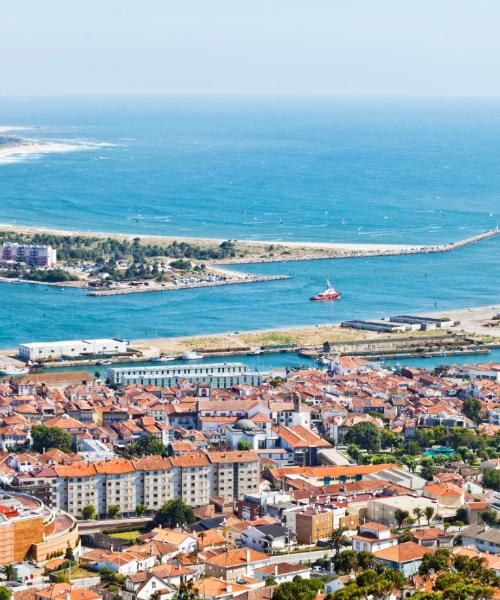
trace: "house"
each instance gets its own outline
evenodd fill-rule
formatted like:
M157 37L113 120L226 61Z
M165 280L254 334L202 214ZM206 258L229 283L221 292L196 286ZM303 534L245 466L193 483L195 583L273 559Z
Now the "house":
M197 597L207 600L231 600L236 597L248 592L249 588L247 586L232 582L231 583L227 581L213 577L206 577L196 582L195 587Z
M175 589L169 586L159 577L151 572L141 571L126 578L124 588L121 593L123 600L149 600L154 595L157 600L169 600L174 597Z
M423 490L423 496L437 502L439 506L454 509L459 509L465 504L465 492L463 488L451 482L444 482L446 483L430 484L425 486Z
M491 527L487 525L472 525L462 530L462 542L463 546L476 546L477 549L482 552L488 552L494 554L500 554L500 529Z
M407 577L417 573L423 558L427 554L432 551L414 542L405 542L376 552L375 555L376 560L387 567L400 571Z
M324 592L325 595L328 595L340 590L353 581L353 575L351 574L337 577L325 583Z
M238 549L228 549L227 551L215 556L208 557L206 561L205 570L207 575L223 579L226 581L236 581L239 576L244 575L248 575L252 576L256 569L267 564L268 559L268 555L249 548L242 548Z
M452 546L454 535L455 534L446 532L445 530L437 527L427 527L429 528L413 531L412 534L416 541L416 542L427 548L448 548Z
M279 584L291 581L296 577L299 577L303 579L310 579L311 573L311 568L309 567L298 564L292 564L285 562L281 562L279 563L265 566L255 570L254 573L254 577L266 582L267 578L271 578Z
M166 563L168 564L157 565L151 568L150 572L158 576L167 584L178 588L180 584L193 579L196 574L194 570L181 564L171 563Z
M367 551L371 553L374 553L384 549L392 547L398 543L398 537L392 535L390 527L381 523L369 521L359 526L359 531L357 535L353 536L353 550L358 551Z
M287 549L291 544L295 542L295 534L289 529L280 524L264 524L262 525L250 525L247 530L242 532L240 539L241 544L247 547L263 552L272 553L272 551L279 551Z
M192 535L165 528L154 528L148 533L138 537L138 541L143 542L154 541L168 544L176 548L178 552L188 554L195 551L197 547L197 539Z
M99 549L95 549L83 554L80 558L80 562L83 566L87 566L99 570L106 568L123 576L136 573L139 571L153 567L156 563L156 556L142 555L136 552L128 550L120 552L116 552Z
M102 596L93 591L81 588L77 588L68 583L56 583L47 587L34 592L34 596L35 600L102 600Z

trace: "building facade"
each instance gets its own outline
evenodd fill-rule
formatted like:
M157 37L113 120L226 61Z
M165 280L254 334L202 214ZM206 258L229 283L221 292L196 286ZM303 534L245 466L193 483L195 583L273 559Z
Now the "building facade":
M40 245L29 245L14 243L5 243L0 245L0 260L5 261L19 262L27 264L31 266L50 267L54 267L57 263L57 251L50 246Z

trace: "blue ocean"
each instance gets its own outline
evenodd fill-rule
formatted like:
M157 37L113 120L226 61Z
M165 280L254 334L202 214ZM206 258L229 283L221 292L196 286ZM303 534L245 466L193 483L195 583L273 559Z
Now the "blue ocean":
M25 156L0 166L0 222L62 229L243 239L323 241L375 243L443 243L473 235L500 225L500 106L495 100L347 98L340 99L90 98L0 98L0 126L28 127L15 135L67 144L74 151ZM495 303L500 300L499 238L448 254L371 258L255 265L245 267L251 272L291 274L294 279L261 284L102 298L88 298L83 291L25 284L0 284L0 348L27 341L110 335L129 338L186 335L328 322L357 317L376 317L402 311L408 312ZM322 288L327 277L344 293L341 301L333 304L310 303L308 297Z

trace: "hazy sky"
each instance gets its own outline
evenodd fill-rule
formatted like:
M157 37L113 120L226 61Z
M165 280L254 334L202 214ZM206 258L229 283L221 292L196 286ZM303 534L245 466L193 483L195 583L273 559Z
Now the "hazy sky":
M0 0L0 95L106 93L195 94L500 94L500 0Z

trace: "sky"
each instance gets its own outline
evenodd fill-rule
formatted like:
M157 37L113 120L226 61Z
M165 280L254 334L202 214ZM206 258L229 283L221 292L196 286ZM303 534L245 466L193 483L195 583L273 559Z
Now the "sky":
M500 16L500 0L0 0L0 95L130 94L193 95L273 94L326 95L334 94L353 95L393 94L422 95L500 95L500 38L498 31Z

